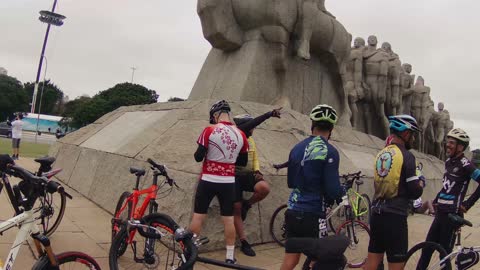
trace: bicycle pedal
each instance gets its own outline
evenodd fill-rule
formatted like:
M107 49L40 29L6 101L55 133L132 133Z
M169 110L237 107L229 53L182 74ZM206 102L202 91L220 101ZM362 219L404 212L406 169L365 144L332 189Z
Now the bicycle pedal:
M203 237L196 239L194 243L197 246L205 245L205 244L209 243L210 239L209 241L208 237Z

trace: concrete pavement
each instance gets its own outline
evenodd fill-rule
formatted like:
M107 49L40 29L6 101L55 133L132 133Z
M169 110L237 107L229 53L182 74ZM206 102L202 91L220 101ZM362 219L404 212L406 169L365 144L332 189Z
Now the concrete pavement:
M110 226L111 214L102 209L72 189L67 187L67 191L74 196L73 200L68 200L66 212L61 224L51 238L53 250L57 253L74 250L84 252L95 258L104 269L108 269L108 253L110 245ZM257 253L256 257L245 257L237 248L236 255L239 263L266 269L279 269L283 258L283 249L271 243L253 247ZM419 242L423 241L433 218L425 215L414 215L409 218L409 233L410 247ZM480 237L480 207L475 207L465 217L474 223L474 228L466 228L462 230L463 244L468 245L478 244ZM22 247L14 268L19 270L30 269L34 262L33 247L31 243L26 243ZM4 261L14 239L17 229L11 229L0 237L0 258ZM4 191L0 197L0 221L12 217L13 211ZM22 158L17 163L29 169L34 170L38 167L32 159ZM201 254L205 257L223 260L224 256L224 251ZM196 264L195 269L221 269L212 265ZM480 269L479 267L473 269Z

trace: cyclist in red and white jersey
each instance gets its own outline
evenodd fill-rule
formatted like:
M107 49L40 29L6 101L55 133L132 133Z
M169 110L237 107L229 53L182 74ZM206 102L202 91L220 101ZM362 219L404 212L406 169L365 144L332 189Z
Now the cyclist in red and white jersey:
M194 208L194 212L190 226L190 230L196 234L199 235L210 204L213 198L217 196L220 206L220 212L224 225L224 229L226 245L226 263L235 263L234 251L235 231L233 213L233 208L235 196L235 165L246 166L248 158L248 142L245 134L236 127L232 122L230 114L231 109L228 103L224 100L220 100L213 105L210 110L210 122L212 125L205 128L197 141L198 147L194 155L196 162L203 162L203 166L195 196Z

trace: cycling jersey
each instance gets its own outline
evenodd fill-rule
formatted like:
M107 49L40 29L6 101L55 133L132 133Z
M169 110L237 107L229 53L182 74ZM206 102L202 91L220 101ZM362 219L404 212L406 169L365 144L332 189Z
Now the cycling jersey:
M343 192L339 179L339 155L337 150L325 139L320 136L310 136L295 146L290 152L288 164L288 186L293 189L289 198L288 204L288 208L292 210L297 211L317 213L323 216L325 215L325 210L324 201L331 201L340 198Z
M260 171L260 166L256 149L256 145L254 140L253 137L248 137L248 146L249 144L248 151L248 161L246 166L236 166L236 173L237 175L242 174L242 175L247 174L252 174L256 171Z
M438 212L453 213L457 213L466 194L470 180L473 179L478 182L480 181L480 170L478 169L462 154L460 157L448 158L445 163L445 171L443 179L443 186L441 190L437 195L434 202L438 204Z
M418 183L419 179L416 163L414 155L410 152L402 145L390 144L380 151L376 158L374 174L374 181L375 191L373 204L376 211L381 211L408 216L409 199L416 199L422 195L422 188Z
M217 183L235 183L235 163L239 153L246 153L248 150L248 143L245 134L229 122L222 122L205 128L196 142L207 149L207 153L204 161L200 179L206 181Z

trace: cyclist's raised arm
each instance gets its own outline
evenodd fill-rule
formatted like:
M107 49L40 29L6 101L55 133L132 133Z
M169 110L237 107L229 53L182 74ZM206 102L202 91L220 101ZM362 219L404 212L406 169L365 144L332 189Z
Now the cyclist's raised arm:
M420 183L420 178L417 174L417 168L415 156L409 152L406 152L404 158L404 165L403 172L401 172L405 174L405 179L407 186L407 197L414 200L420 198L423 192L423 188Z
M251 120L236 126L239 128L239 129L246 133L252 129L256 128L259 125L271 117L280 117L280 110L283 108L279 108L266 113L255 118Z
M465 201L464 201L462 205L466 208L467 211L477 202L480 197L480 170L475 168L473 164L469 163L471 165L466 169L469 169L471 172L471 178L477 182L479 184L476 189L474 193Z
M329 153L325 161L324 160L323 176L322 178L324 190L324 194L327 200L331 201L339 199L345 194L341 186L339 176L339 155L337 150L332 147L329 151Z

